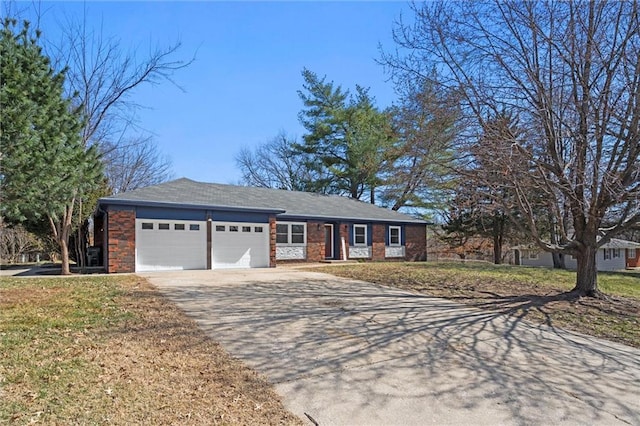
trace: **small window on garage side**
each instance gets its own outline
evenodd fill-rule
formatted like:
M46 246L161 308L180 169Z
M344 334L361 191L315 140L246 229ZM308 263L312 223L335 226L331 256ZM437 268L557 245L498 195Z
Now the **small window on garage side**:
M229 231L232 232L238 232L238 226L229 226Z
M200 225L198 224L190 224L189 226L189 230L192 231L199 231L200 229Z
M401 244L401 228L398 226L390 226L389 229L389 245L392 246L400 246Z
M145 230L153 230L154 228L153 223L142 223L142 229Z
M225 232L226 228L224 225L216 225L216 232Z
M167 223L160 223L159 225L159 229L162 230L168 230L170 229L170 225Z
M243 226L242 228L242 232L251 232L251 226Z
M185 224L174 224L174 230L185 230Z
M366 236L367 230L367 226L365 225L354 225L354 244L356 245L365 246L367 245Z
M263 232L263 227L261 226L257 226L255 227L254 228L254 232L261 233Z
M282 244L288 244L289 240L288 239L288 225L286 224L276 224L276 242Z

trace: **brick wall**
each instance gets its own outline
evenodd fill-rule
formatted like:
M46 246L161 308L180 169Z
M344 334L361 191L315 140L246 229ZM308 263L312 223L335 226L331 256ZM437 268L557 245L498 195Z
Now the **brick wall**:
M269 216L269 234L270 232L269 238L270 254L269 267L274 268L276 267L276 220L275 216Z
M325 235L324 222L307 222L307 257L306 261L311 262L319 262L325 259Z
M338 248L337 248L339 255L339 260L348 259L349 247L350 243L349 228L348 224L344 223L336 225L338 229L339 234L338 243ZM342 240L343 238L345 242L346 254L346 257L344 253L343 254Z
M407 261L426 261L426 225L406 225L405 230L405 256Z
M386 226L382 224L373 224L372 237L372 260L376 261L380 261L385 259L385 242Z
M135 210L115 210L108 212L108 224L107 229L108 233L107 240L108 259L107 272L112 273L135 272Z

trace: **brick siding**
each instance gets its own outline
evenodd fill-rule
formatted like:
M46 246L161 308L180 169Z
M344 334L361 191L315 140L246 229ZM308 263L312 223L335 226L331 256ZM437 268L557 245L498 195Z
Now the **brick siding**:
M342 223L337 225L339 234L338 245L339 260L348 259L349 248L350 242L349 227L347 223ZM344 239L345 243L346 256L343 252L342 239Z
M108 258L107 273L114 273L135 272L135 210L115 210L108 212L107 241Z
M426 261L426 229L425 225L406 225L405 230L405 258L409 261Z
M373 224L372 237L372 260L376 261L380 261L385 260L385 242L386 226L382 224Z
M311 262L319 262L325 259L325 233L324 222L307 222L307 257L306 261Z
M269 266L271 268L276 268L276 220L275 216L270 216L269 219Z

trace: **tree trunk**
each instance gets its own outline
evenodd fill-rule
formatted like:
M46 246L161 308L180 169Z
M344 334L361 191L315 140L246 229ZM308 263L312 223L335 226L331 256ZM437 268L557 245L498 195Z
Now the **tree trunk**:
M502 263L502 237L501 235L495 234L493 238L493 248L494 264L498 265Z
M564 255L560 253L556 253L552 252L553 268L556 269L566 269L565 260L565 259Z
M71 275L70 268L69 256L68 245L68 241L64 238L60 238L58 242L60 247L62 263L61 275Z
M576 293L580 296L594 297L598 297L600 293L597 286L597 270L596 259L597 249L595 246L587 245L577 252L577 270L576 285L572 291Z

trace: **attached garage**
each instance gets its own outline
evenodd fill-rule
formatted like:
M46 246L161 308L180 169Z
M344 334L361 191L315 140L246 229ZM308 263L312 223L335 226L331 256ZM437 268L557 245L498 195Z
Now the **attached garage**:
M199 269L205 269L207 264L206 221L176 221L164 220L136 219L136 271L180 270Z
M234 268L244 268L269 267L269 232L268 224L262 223L227 222L213 222L212 243L212 256L214 269Z

